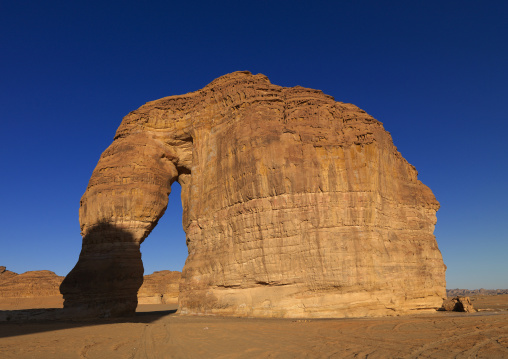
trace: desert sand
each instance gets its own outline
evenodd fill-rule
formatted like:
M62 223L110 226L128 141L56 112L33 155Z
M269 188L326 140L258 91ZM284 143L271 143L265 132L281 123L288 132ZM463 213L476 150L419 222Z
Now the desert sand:
M22 310L18 308L29 306L28 300L14 304L0 303L0 358L368 358L508 358L508 295L472 297L473 303L480 312L469 314L465 313L439 312L419 315L373 318L329 319L276 319L187 316L181 316L176 313L176 305L138 305L136 317L84 321L54 320L48 319L61 309L43 309ZM61 297L44 302L47 307L61 308ZM22 318L25 313L25 319L17 322L16 317Z

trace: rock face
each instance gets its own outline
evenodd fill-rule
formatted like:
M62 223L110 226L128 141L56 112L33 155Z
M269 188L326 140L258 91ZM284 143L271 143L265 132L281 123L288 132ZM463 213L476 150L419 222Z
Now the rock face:
M6 271L4 267L0 267L0 271L4 268L4 272L0 274L0 298L32 298L41 297L60 296L59 287L64 277L56 275L54 272L46 270L35 271L31 271L20 274L8 271ZM7 272L8 278L5 278Z
M179 288L179 284L181 277L181 273L177 271L171 271L166 270L155 272L150 275L145 275L143 283L138 292L138 304L171 304L178 303Z
M111 145L103 153L81 200L80 215L83 246L78 262L61 286L66 308L95 316L133 314L143 271L139 247L164 213L172 184L176 181L182 186L183 222L189 254L181 277L179 304L181 314L195 314L270 317L339 317L395 314L416 310L439 308L445 296L445 267L433 233L439 204L430 190L417 179L417 171L399 153L381 123L354 105L338 102L320 91L299 87L287 88L271 84L267 77L246 72L236 72L217 79L199 91L149 102L124 118Z
M466 312L470 313L472 312L476 312L471 302L469 297L456 296L456 297L446 299L444 301L441 309L447 311Z
M0 284L5 281L14 277L17 276L17 273L7 270L5 266L0 266Z

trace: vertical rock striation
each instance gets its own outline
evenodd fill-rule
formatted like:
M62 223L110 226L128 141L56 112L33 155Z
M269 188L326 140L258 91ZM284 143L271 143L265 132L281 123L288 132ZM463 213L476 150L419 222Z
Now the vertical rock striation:
M433 233L439 204L430 190L417 179L417 171L400 155L382 124L354 105L338 102L319 91L300 87L286 88L271 84L264 75L236 72L217 79L199 91L149 102L123 119L112 144L102 155L81 201L80 219L84 245L78 263L61 285L66 308L85 310L91 315L118 315L133 312L143 272L139 246L165 211L172 182L178 181L182 187L183 220L189 254L182 275L179 300L180 313L270 317L334 317L380 315L439 308L445 296L445 267Z

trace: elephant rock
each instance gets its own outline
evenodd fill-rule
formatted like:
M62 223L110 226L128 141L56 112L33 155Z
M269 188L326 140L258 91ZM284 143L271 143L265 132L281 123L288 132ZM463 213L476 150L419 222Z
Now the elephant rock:
M139 247L164 213L172 185L176 181L182 186L183 219L188 255L180 283L179 310L180 314L268 317L340 317L384 315L439 308L445 296L445 267L433 233L439 204L430 189L417 179L417 171L399 153L381 123L354 105L339 102L317 90L300 87L287 88L271 84L266 75L236 72L218 78L202 89L188 94L168 97L147 103L124 118L111 145L102 154L81 200L80 217L83 245L78 262L61 285L66 309L89 316L112 316L133 314L137 303L136 293L142 283L143 269Z

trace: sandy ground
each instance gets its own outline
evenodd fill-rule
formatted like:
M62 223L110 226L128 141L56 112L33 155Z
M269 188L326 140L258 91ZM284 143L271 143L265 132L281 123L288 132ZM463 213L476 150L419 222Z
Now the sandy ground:
M376 318L303 320L200 317L184 317L175 313L176 306L166 305L139 305L136 317L95 321L70 321L40 319L52 313L57 313L60 309L44 310L39 309L21 310L11 303L13 311L6 311L6 303L0 302L0 358L368 358L508 358L508 295L487 297L474 297L473 304L482 311L471 314L441 312L411 316ZM58 308L62 304L54 299L42 304ZM15 321L22 317L33 320ZM26 302L16 304L27 306Z

